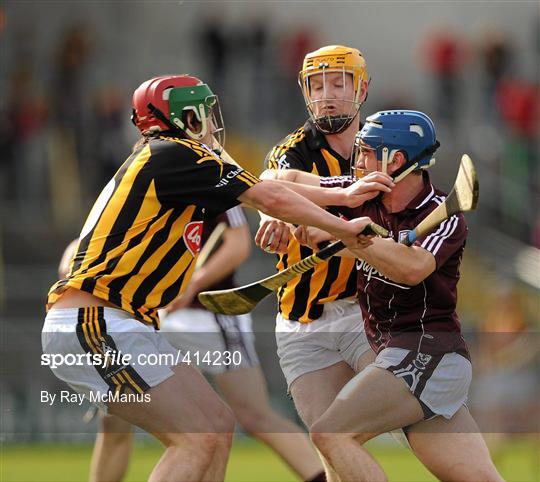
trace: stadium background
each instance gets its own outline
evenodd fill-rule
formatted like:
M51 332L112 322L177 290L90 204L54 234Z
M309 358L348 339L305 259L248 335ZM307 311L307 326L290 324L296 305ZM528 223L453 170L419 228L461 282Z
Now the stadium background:
M85 426L80 419L86 408L46 407L39 402L39 390L64 388L39 364L41 327L45 293L56 277L56 265L66 244L75 237L96 194L127 155L137 135L129 120L131 91L145 79L163 73L189 72L206 80L220 97L226 126L228 150L253 172L260 173L265 152L278 140L304 122L305 108L295 79L305 53L325 44L341 43L359 47L366 56L372 83L362 116L386 108L412 108L428 112L435 121L442 146L431 175L443 188L451 187L461 153L470 153L478 168L481 187L480 209L467 216L470 233L459 292L461 320L474 351L475 373L470 405L491 445L497 465L508 480L540 480L539 341L540 316L539 89L540 26L538 2L192 2L4 1L0 7L0 390L0 481L85 480L95 425ZM274 407L295 417L275 355L273 333L274 300L267 300L254 313L259 351ZM238 435L227 480L292 480L287 468L268 451ZM384 438L374 444L374 450L393 480L434 480L409 454ZM140 434L128 480L144 480L159 454L159 447ZM252 281L273 272L273 258L256 250L240 272L238 282ZM257 217L250 212L251 228L256 230Z

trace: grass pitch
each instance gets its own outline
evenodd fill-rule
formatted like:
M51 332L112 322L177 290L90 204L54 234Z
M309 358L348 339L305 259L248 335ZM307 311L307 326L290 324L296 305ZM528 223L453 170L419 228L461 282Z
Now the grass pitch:
M30 444L26 445L3 445L1 449L0 466L0 482L73 482L86 481L92 446L88 444ZM281 482L298 480L286 465L271 451L263 445L249 440L239 439L234 444L226 478L226 482ZM493 452L494 459L505 480L515 482L540 482L540 441L537 435L508 441ZM408 450L392 445L372 444L369 450L384 468L391 481L424 482L436 480L415 458ZM136 443L131 459L129 470L125 482L145 481L162 452L161 446L145 441Z

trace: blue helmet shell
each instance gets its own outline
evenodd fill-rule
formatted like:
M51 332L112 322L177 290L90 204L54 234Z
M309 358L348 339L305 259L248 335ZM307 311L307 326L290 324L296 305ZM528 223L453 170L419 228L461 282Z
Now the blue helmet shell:
M418 162L417 169L429 166L435 150L438 146L434 124L430 118L422 112L409 110L391 110L381 111L369 116L359 134L361 141L368 146L376 151L378 161L382 159L383 149L387 148L389 153L398 150L406 153L407 159L406 168L414 162ZM426 150L426 155L417 160L416 158Z

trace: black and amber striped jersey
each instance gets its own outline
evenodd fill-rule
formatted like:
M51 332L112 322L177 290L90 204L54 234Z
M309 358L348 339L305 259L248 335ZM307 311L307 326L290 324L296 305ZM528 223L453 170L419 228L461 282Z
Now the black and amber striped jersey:
M283 317L290 320L308 323L322 316L323 303L356 296L356 277L355 264L353 259L335 257L287 283L278 292L278 308ZM345 175L350 172L350 161L342 157L330 147L325 137L315 127L311 121L307 121L305 125L290 134L270 151L266 159L266 167L272 169L295 169L316 174L320 176L336 176ZM277 269L282 270L314 253L310 248L300 245L292 235L289 240L287 253L278 257Z
M195 265L194 260L200 248L204 218L215 216L238 204L237 197L258 182L258 178L237 166L225 163L205 145L195 141L161 136L135 150L103 190L94 205L81 231L75 256L71 262L69 275L52 286L48 298L49 308L67 287L79 289L116 305L141 321L159 327L158 309L169 304L183 291L190 278Z
M204 246L212 233L217 227L219 224L224 223L229 228L234 228L245 227L245 229L249 230L248 222L241 207L237 206L230 209L213 219L205 220L203 234L202 245ZM236 285L234 280L236 269L235 270L206 288L205 291L222 290L234 288ZM199 301L196 296L192 301L190 305L191 308L200 309L206 309Z

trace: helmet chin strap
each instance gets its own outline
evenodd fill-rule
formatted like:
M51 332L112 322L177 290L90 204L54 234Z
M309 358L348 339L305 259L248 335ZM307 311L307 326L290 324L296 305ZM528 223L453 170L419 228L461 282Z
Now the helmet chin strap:
M387 174L387 167L389 162L391 162L391 160L389 160L389 151L388 147L384 146L382 150L382 172L386 174Z
M399 182L407 175L418 168L421 159L429 155L433 155L440 145L439 141L436 141L433 145L428 147L422 151L413 158L406 163L400 168L395 171L392 175L394 182ZM428 164L424 166L421 166L422 169L426 169L434 165L435 161L433 157Z
M409 174L418 168L419 160L426 156L434 153L440 145L440 144L437 140L434 145L427 148L421 152L410 161L394 172L391 177L394 183L398 183L402 180ZM382 152L382 172L387 173L387 165L392 162L395 154L398 150L392 150L390 153L388 147L383 147ZM427 169L435 164L435 160L433 157L428 164L420 168L422 169ZM384 195L381 191L374 201L380 201Z

